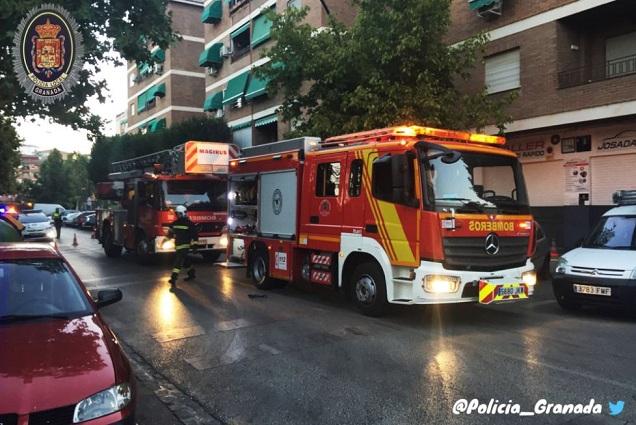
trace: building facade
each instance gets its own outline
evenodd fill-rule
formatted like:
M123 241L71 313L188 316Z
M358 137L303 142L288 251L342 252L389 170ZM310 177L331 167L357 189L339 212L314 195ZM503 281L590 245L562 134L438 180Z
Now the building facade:
M276 112L281 103L280 98L269 96L266 89L267 82L259 79L254 75L254 69L269 62L262 52L272 44L270 37L271 22L268 18L268 12L282 13L286 8L308 6L310 10L306 22L317 28L325 26L330 15L346 24L350 24L355 17L355 10L347 0L206 0L201 15L205 41L198 58L199 71L205 71L205 98L201 104L206 112L213 116L224 117L233 132L234 143L242 147L262 144L279 140L289 129L289 125L281 121Z
M127 77L128 81L127 122L126 132L153 132L195 116L202 116L205 85L205 74L198 64L197 59L204 44L203 29L200 18L203 7L203 0L169 0L167 10L172 16L172 27L174 32L180 34L181 40L165 50L155 47L151 50L153 58L158 62L154 67L144 64L128 63Z
M477 65L470 81L462 88L467 91L486 90L493 98L514 92L518 95L509 108L513 120L506 127L508 146L519 154L523 164L531 205L540 221L562 247L569 248L582 238L603 211L612 206L612 192L621 189L636 189L636 25L634 0L452 0L449 44L459 43L474 34L484 31L489 37L482 63ZM495 133L497 129L488 127L487 132Z

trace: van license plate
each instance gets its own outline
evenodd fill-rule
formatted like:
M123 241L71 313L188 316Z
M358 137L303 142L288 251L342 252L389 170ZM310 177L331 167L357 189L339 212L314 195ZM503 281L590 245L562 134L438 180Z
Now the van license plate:
M574 292L582 294L595 295L607 296L611 296L611 287L604 287L587 285L573 284Z

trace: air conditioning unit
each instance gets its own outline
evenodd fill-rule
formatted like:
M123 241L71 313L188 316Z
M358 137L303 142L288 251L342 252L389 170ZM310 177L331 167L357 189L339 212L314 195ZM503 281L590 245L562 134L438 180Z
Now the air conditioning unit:
M231 45L224 45L221 49L221 55L225 58L231 57L233 53L233 50Z
M207 67L207 71L208 75L212 76L216 76L218 74L219 70L215 67Z
M241 97L239 97L234 103L232 106L234 107L232 108L238 109L242 107L243 105L243 98Z
M484 18L492 18L497 17L502 15L502 10L503 0L495 0L481 7L476 10L479 17ZM480 1L478 0L471 0L474 1Z

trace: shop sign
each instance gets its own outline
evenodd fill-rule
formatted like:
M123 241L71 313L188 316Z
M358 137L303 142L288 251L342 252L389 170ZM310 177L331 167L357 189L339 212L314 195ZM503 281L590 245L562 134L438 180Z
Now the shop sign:
M590 164L588 160L572 160L574 161L569 161L564 164L565 174L565 186L566 204L571 205L575 205L579 204L580 194L589 194L590 190Z
M596 148L597 152L617 152L636 151L636 130L629 130L619 133L618 135L601 140Z
M548 155L552 153L553 148L551 146L547 146L547 143L543 141L532 141L528 142L512 144L507 147L518 155L520 159L532 160L533 159L544 159L547 153Z

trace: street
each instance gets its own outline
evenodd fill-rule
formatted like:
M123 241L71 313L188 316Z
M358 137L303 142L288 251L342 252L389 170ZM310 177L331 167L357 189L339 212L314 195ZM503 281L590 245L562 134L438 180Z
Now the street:
M91 291L103 288L122 288L124 300L102 310L105 319L121 340L135 370L141 392L137 411L140 424L197 423L249 424L387 424L478 423L615 424L636 423L636 366L633 355L636 345L635 317L593 310L570 314L561 310L553 298L550 282L541 282L531 301L495 306L461 305L422 307L393 307L386 316L378 319L363 316L338 293L325 288L287 286L268 291L257 291L245 276L245 269L229 269L198 262L196 281L180 282L176 291L170 293L168 281L171 266L168 259L158 265L140 266L130 254L117 259L107 258L88 232L63 228L61 250ZM521 404L522 410L531 411L536 402L589 404L591 398L603 405L603 415L544 415L531 418L501 415L453 415L452 408L457 399L476 399L487 404L490 399ZM607 414L608 401L625 400L625 411L615 419ZM77 234L79 245L72 247L73 232Z

